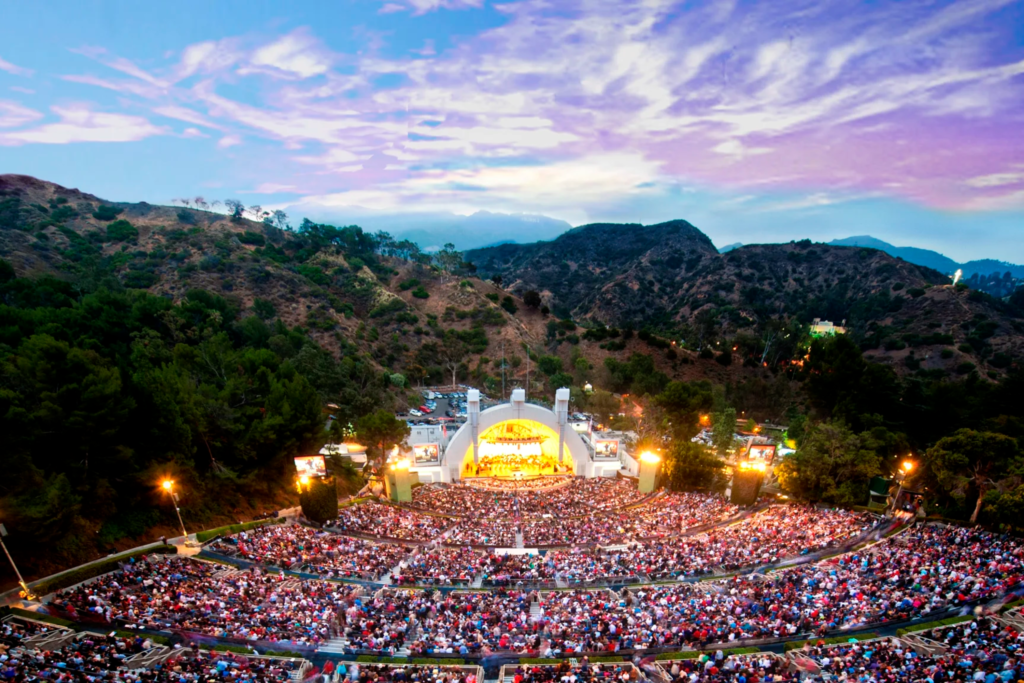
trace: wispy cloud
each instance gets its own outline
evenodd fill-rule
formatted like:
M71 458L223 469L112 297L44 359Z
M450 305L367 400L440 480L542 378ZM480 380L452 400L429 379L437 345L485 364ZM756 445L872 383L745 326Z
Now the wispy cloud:
M17 76L30 77L34 74L34 70L18 66L0 57L0 70Z
M14 128L22 126L43 117L42 113L23 106L17 102L0 100L0 128Z
M4 133L0 133L0 144L17 145L34 143L43 144L64 144L84 142L95 142L104 143L137 141L149 137L168 133L167 129L153 125L147 120L141 117L92 111L84 104L66 107L52 106L51 110L60 118L60 122L47 124L32 128Z

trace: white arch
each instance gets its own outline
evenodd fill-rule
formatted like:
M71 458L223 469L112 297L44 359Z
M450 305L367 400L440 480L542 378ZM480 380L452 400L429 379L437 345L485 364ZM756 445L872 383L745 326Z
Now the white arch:
M543 407L527 403L506 403L481 411L479 415L478 434L482 434L488 429L496 425L512 419L532 420L548 427L558 434L560 427L555 413ZM443 462L443 477L445 481L452 481L460 478L463 461L467 453L471 454L473 446L472 426L468 420L458 430L449 441L445 451ZM565 458L573 461L575 475L592 476L591 460L586 446L578 434L566 424L563 439Z

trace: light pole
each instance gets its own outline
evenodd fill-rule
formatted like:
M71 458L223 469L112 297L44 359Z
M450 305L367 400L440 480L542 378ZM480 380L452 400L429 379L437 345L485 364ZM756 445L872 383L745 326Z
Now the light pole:
M170 494L183 534L185 543L188 544L188 534L184 526L180 513L178 497L174 490L174 481L167 479L162 482L162 488Z
M27 600L33 600L37 597L31 591L19 571L11 555L2 539L8 534L3 524L0 524L0 546L3 550L16 574L18 582L22 589L23 597Z
M913 469L915 464L910 460L906 460L901 463L900 468L899 487L896 496L893 501L892 508L895 513L899 500L906 478Z

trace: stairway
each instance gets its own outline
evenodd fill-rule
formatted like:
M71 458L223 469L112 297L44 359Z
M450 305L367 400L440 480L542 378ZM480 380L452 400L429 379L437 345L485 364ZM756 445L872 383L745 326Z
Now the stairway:
M539 601L537 602L531 602L529 614L530 614L531 620L538 618L542 612Z
M348 644L347 638L336 636L318 648L318 653L323 654L345 654L345 649Z
M525 547L523 534L521 530L517 528L515 539L515 548L523 548Z

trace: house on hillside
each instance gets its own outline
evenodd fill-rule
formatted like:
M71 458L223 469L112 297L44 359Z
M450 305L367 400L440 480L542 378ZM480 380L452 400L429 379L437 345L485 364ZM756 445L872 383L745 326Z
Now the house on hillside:
M837 326L830 321L824 321L819 318L815 318L812 323L810 330L810 334L814 337L834 336L838 334L846 334L845 320L842 321L842 326Z

